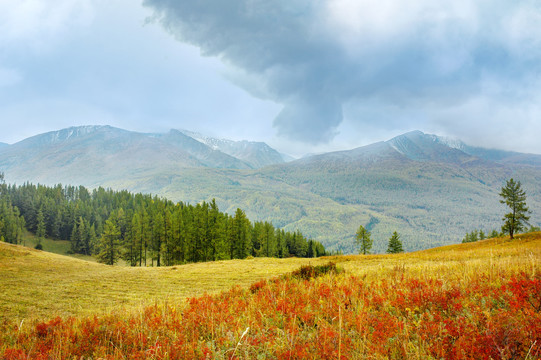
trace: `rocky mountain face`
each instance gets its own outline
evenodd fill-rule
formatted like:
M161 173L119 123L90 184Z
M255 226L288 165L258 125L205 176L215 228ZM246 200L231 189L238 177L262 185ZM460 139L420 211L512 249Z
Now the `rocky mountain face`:
M281 163L292 159L283 155L263 142L245 141L236 141L225 139L221 139L205 136L201 134L184 130L183 133L188 136L206 145L215 150L220 151L248 163L253 168L260 168L269 165Z

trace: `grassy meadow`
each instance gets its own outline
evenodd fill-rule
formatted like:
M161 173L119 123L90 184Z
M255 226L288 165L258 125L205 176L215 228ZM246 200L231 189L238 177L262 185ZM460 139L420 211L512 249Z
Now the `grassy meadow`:
M320 259L286 259L260 258L200 263L169 267L141 267L109 266L89 261L5 243L0 243L0 319L17 321L50 318L57 316L81 316L121 309L143 306L156 303L173 302L180 302L189 297L226 290L235 285L247 286L256 281L289 272L304 264L323 264L326 260Z
M499 238L396 255L340 256L317 259L276 259L260 258L155 268L113 267L0 242L0 355L7 359L50 358L120 359L131 358L149 359L206 358L215 359L300 358L344 359L383 358L452 359L537 359L541 357L541 233L520 235L514 240ZM286 275L304 265L320 266L334 261L340 271L309 280Z

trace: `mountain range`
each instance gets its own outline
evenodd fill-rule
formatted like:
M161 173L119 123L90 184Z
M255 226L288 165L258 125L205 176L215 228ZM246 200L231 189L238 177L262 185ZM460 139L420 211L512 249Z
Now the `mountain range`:
M161 134L148 134L129 131L108 126L83 126L64 129L34 136L9 146L0 147L0 167L13 181L22 182L29 180L48 184L57 182L78 184L83 183L93 186L98 186L106 182L122 177L146 173L161 173L189 168L252 169L272 164L283 163L284 159L278 152L262 142L236 141L216 139L176 130Z
M359 225L367 227L373 234L375 252L384 252L392 231L400 232L406 251L459 242L466 232L476 229L499 229L505 208L499 201L499 192L506 179L512 177L522 182L532 214L532 225L540 226L541 202L541 155L486 149L467 145L460 141L415 131L384 141L350 150L309 156L285 163L284 156L264 143L218 139L184 130L172 130L163 134L148 134L132 132L107 126L86 126L65 129L35 136L9 146L0 147L0 171L5 172L7 182L22 183L28 181L52 185L59 183L94 187L101 186L155 194L174 200L194 203L215 198L221 210L233 213L240 206L252 220L268 220L288 230L298 229L321 242L330 250L355 251L354 234Z

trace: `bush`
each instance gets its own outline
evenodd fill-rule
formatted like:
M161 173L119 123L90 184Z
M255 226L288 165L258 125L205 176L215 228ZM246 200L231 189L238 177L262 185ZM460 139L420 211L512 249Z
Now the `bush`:
M35 245L35 249L39 250L43 250L43 247L41 243L39 243Z
M330 262L323 265L314 266L310 265L304 265L300 267L300 269L293 271L291 274L292 277L307 280L321 276L330 273L338 273L342 271L341 269L337 268L335 262Z

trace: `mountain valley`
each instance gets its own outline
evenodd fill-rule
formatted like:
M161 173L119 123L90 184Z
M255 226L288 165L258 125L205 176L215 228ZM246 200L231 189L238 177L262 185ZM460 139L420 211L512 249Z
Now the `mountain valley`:
M392 231L399 231L407 251L460 242L465 233L474 229L499 230L505 206L499 203L499 192L506 179L512 177L522 182L528 196L527 202L533 213L531 224L539 227L541 208L541 156L472 147L461 142L415 131L384 141L354 149L310 156L287 162L281 154L264 143L215 139L187 131L172 130L164 134L143 134L105 126L88 126L71 128L32 137L12 145L0 147L0 171L5 173L7 182L20 184L29 181L34 183L83 185L92 188L100 186L161 195L171 200L195 203L215 199L220 209L230 213L241 207L250 219L268 221L289 231L297 229L323 243L327 249L355 253L354 234L360 224L372 232L375 252L384 252Z

